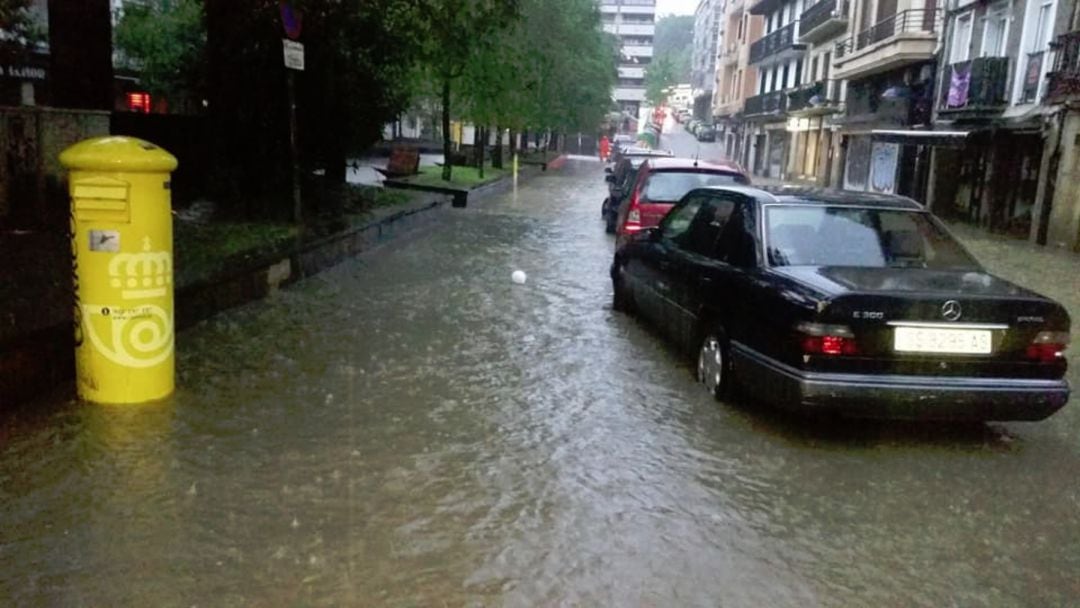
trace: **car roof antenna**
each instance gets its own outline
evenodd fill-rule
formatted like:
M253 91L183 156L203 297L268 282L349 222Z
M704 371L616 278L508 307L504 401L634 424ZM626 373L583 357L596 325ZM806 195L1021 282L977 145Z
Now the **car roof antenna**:
M698 161L700 154L700 142L697 142L695 151L693 167L696 168L698 167Z

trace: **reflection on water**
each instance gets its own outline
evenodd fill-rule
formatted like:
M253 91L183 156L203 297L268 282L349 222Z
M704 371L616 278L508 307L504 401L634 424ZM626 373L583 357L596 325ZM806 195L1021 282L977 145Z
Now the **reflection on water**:
M138 408L95 408L57 401L7 420L0 459L0 605L339 606L577 605L634 606L1066 605L1080 597L1080 514L1076 404L1043 424L950 427L860 423L809 423L747 405L718 405L694 385L687 365L642 325L610 310L610 246L598 214L603 185L598 164L581 163L522 185L517 193L451 215L427 236L344 264L261 302L219 316L179 336L179 391L169 402ZM529 273L525 286L509 281L514 268Z

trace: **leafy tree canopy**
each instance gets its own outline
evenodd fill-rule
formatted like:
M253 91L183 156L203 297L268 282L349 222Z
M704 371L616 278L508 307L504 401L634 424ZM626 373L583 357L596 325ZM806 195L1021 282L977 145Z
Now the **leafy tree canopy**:
M661 105L666 99L668 89L677 83L674 66L670 58L665 55L654 60L647 68L645 74L646 91L645 96L647 103L653 106Z
M114 31L116 47L122 54L122 60L139 73L140 82L151 93L173 99L202 93L204 86L206 32L204 24L203 3L199 0L163 0L155 2L125 4L121 17Z
M43 26L44 16L36 14L31 0L0 0L0 45L24 47L45 40L45 34Z
M690 15L670 15L659 19L656 23L654 41L654 54L655 58L668 57L672 63L675 77L679 82L688 82L691 75L692 46L694 22L694 17Z

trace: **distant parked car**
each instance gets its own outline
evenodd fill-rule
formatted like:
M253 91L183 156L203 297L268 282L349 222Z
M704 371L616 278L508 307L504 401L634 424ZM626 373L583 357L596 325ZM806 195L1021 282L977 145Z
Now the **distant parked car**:
M702 122L696 119L691 119L687 124L686 130L691 134L695 134L697 129Z
M987 273L930 213L912 200L897 196L812 189L723 186L690 190L656 228L641 230L616 251L611 269L616 309L634 311L651 321L695 358L698 379L718 399L739 387L768 402L804 413L830 412L855 417L972 420L1041 420L1064 406L1069 396L1064 353L1070 340L1070 317L1059 303Z
M602 217L605 221L606 231L611 234L615 233L617 214L621 202L629 193L635 181L638 169L648 158L669 157L674 156L670 150L658 150L642 148L624 148L619 160L606 177L609 188L609 193L602 205Z
M695 136L698 141L709 142L716 142L716 131L714 126L710 124L701 124L695 132Z
M704 186L730 184L750 184L750 179L738 165L721 161L713 163L683 158L649 158L639 168L633 185L619 205L616 222L617 243L621 243L634 233L656 225L672 206L691 190Z

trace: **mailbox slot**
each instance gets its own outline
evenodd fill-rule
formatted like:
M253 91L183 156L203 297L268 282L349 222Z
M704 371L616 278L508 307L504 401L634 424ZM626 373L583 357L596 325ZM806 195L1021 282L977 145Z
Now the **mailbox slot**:
M129 186L126 182L105 178L91 178L71 184L71 193L76 221L85 222L130 223L131 219L130 213Z

